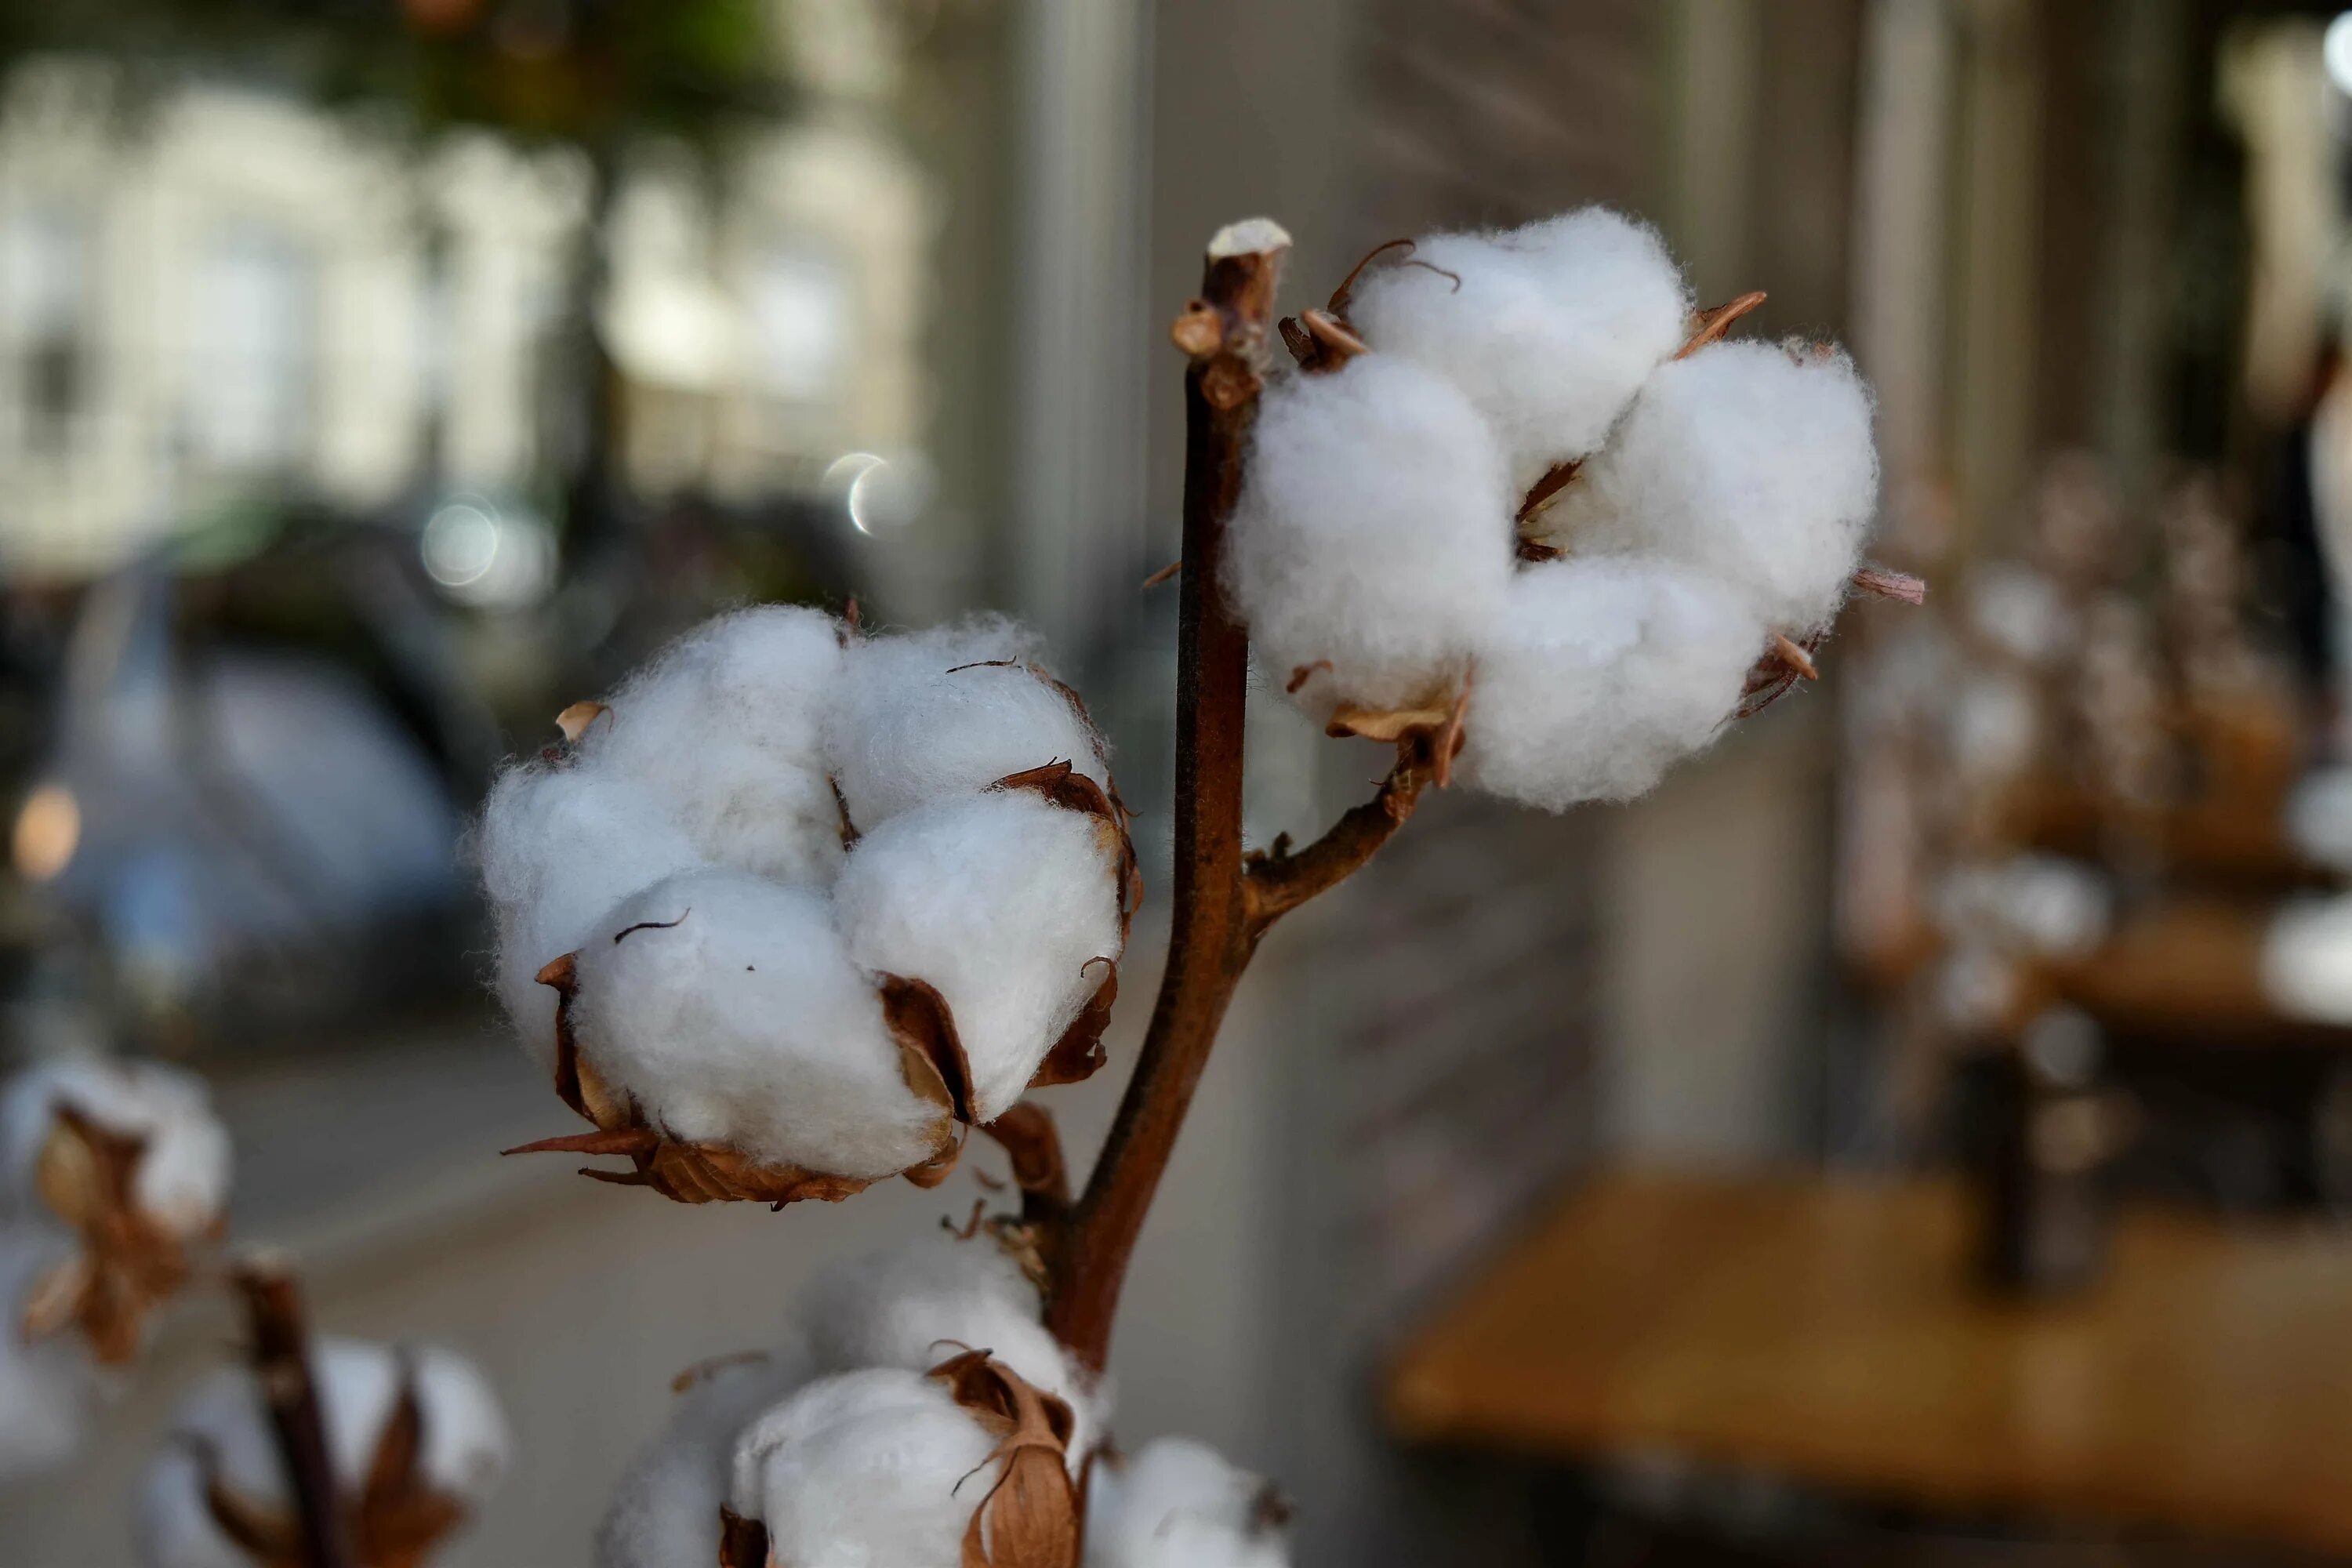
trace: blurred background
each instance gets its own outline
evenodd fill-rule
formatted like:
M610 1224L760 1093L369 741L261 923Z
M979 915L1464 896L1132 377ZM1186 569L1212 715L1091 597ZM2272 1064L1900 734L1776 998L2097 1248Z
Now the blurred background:
M1113 1059L1131 1061L1163 921L1174 595L1137 586L1177 553L1181 364L1164 334L1219 224L1264 211L1295 235L1285 308L1316 301L1374 244L1438 226L1513 223L1600 200L1654 217L1709 301L1769 289L1750 331L1846 340L1876 385L1885 473L1879 559L1932 580L1927 606L1859 605L1807 686L1637 805L1550 818L1442 798L1360 879L1286 927L1251 974L1145 1241L1115 1354L1122 1431L1198 1435L1286 1485L1301 1563L2292 1562L2352 1551L2352 393L2339 349L2352 300L2352 31L2331 5L2197 0L14 0L0 11L0 1044L10 1063L88 1046L170 1055L206 1072L238 1142L237 1233L297 1248L327 1329L454 1342L479 1358L517 1420L520 1468L453 1563L578 1564L611 1477L660 1420L680 1367L772 1336L796 1283L826 1260L968 1209L972 1178L781 1213L680 1209L493 1152L567 1120L494 1015L462 832L499 761L551 738L551 718L713 610L755 599L860 600L868 623L919 625L983 605L1035 621L1112 734L1151 887ZM186 1310L67 1477L0 1490L0 1558L40 1567L127 1561L124 1500L173 1397L233 1328ZM1316 738L1274 698L1252 712L1251 838L1312 832L1385 766L1373 749ZM1077 1149L1108 1124L1118 1073L1053 1099Z

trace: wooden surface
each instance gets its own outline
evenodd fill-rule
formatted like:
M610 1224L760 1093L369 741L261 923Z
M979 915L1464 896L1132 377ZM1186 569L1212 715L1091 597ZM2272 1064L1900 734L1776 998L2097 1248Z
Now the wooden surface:
M2102 1285L2075 1301L2032 1308L1981 1296L1968 1275L1968 1215L1957 1185L1844 1184L1797 1177L1739 1181L1659 1174L1598 1177L1404 1351L1386 1389L1393 1426L1418 1440L1568 1457L1658 1449L1932 1508L2021 1510L2352 1553L2352 1239L2313 1225L2226 1230L2186 1215L2133 1215L2121 1225Z

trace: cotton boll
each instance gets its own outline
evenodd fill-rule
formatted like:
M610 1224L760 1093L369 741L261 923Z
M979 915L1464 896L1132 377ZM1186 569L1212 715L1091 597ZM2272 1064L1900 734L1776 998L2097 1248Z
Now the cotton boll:
M499 993L522 1042L544 1063L552 1059L556 997L534 978L548 962L580 948L619 900L672 874L704 864L704 854L656 798L635 784L589 769L533 764L506 771L491 791L476 840L485 887L498 921Z
M1717 343L1656 371L1607 446L1591 458L1544 519L1545 539L1570 552L1652 552L1715 574L1748 597L1773 628L1800 633L1825 622L1842 601L1874 510L1878 474L1869 393L1845 355L1744 341Z
M843 686L830 720L831 748L842 796L856 831L869 834L895 816L920 805L983 790L1003 778L1060 761L1108 788L1110 777L1102 741L1066 694L1029 668L1042 657L1035 635L1002 617L983 615L915 635L884 636L852 644L845 657Z
M1358 358L1334 374L1297 376L1275 384L1264 396L1243 489L1230 526L1228 587L1267 668L1283 682L1297 668L1328 661L1331 669L1302 688L1303 699L1326 709L1337 700L1380 710L1413 706L1451 689L1481 627L1498 612L1513 570L1512 496L1500 454L1485 421L1454 385L1403 359L1376 353Z
M1652 371L1686 341L1691 308L1690 297L1655 230L1607 209L1591 207L1500 234L1442 234L1420 239L1408 261L1376 265L1358 284L1348 314L1372 349L1413 361L1459 386L1499 434L1517 494L1524 494L1552 465L1593 452Z
M596 1568L667 1568L717 1563L720 1542L719 1510L727 1502L736 1441L747 1426L808 1380L810 1369L806 1348L795 1342L754 1360L713 1366L681 1394L664 1430L637 1455L616 1486L595 1538Z
M1709 575L1625 558L1595 557L1552 562L1520 573L1507 610L1482 650L1466 722L1460 775L1475 788L1556 811L1584 800L1623 800L1648 791L1674 762L1707 745L1737 706L1748 670L1763 647L1766 632L1751 607Z
M839 813L827 776L823 722L841 672L840 624L828 615L801 607L770 606L720 617L685 637L625 683L579 738L579 765L627 779L664 804L705 857L724 866L790 881L817 884L830 879L842 854Z
M177 1238L189 1239L210 1228L226 1208L230 1178L231 1150L201 1078L160 1062L75 1056L38 1063L16 1075L0 1099L0 1157L6 1171L5 1215L20 1221L54 1220L37 1189L37 1169L61 1106L72 1108L110 1131L140 1139L145 1143L132 1178L132 1197L142 1215Z
M737 1509L764 1521L774 1561L802 1568L960 1568L966 1527L996 1479L992 1440L941 1384L904 1368L877 1368L843 1373L810 1384L745 1429L735 1451L733 1494Z
M448 1351L424 1349L404 1353L384 1344L323 1338L311 1345L310 1362L330 1455L340 1485L358 1495L399 1397L404 1363L413 1374L423 1434L418 1474L435 1493L470 1506L488 1497L505 1469L510 1440L496 1401L470 1363ZM250 1559L218 1530L205 1503L205 1472L199 1455L210 1453L220 1482L239 1498L267 1509L292 1506L270 1425L250 1369L226 1366L198 1384L175 1413L167 1442L147 1472L138 1500L141 1560L153 1568L250 1568Z
M51 1234L22 1228L0 1231L0 1482L54 1468L71 1457L82 1441L92 1388L92 1369L78 1341L64 1334L28 1342L19 1328L27 1295L43 1274L69 1258L71 1248Z
M581 949L573 1016L581 1055L614 1093L633 1097L646 1123L683 1141L728 1144L761 1162L839 1176L876 1180L931 1159L945 1133L943 1109L919 1099L907 1082L898 1045L886 1026L876 985L850 960L824 895L728 871L706 870L667 879L625 900L603 920Z
M1168 1437L1154 1440L1122 1464L1099 1466L1093 1477L1088 1502L1086 1568L1286 1568L1290 1559L1281 1501L1263 1478L1239 1470L1206 1446L1187 1439Z
M1117 959L1120 951L1116 851L1099 817L1050 804L1028 791L996 791L892 817L856 844L835 891L840 926L852 960L869 972L921 980L939 989L950 1007L972 1071L972 1109L977 1121L989 1121L1020 1098L1043 1058L1105 978L1097 958Z
M1076 1419L1067 1454L1074 1472L1083 1464L1108 1414L1106 1400L1089 1386L1042 1321L1042 1305L1036 1288L993 1241L933 1236L833 1266L803 1293L799 1313L819 1364L837 1370L882 1365L924 1372L966 1349L982 1349L1034 1386L1067 1403Z

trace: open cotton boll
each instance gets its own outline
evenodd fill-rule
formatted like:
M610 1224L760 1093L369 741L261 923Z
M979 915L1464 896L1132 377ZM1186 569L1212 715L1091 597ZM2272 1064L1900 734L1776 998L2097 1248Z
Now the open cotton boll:
M508 1430L495 1398L470 1363L448 1351L425 1348L404 1352L379 1343L328 1338L313 1342L310 1358L331 1458L340 1484L355 1496L369 1474L400 1393L404 1357L415 1381L422 1428L416 1476L434 1494L470 1507L488 1496L502 1475L510 1451ZM164 1446L146 1473L137 1503L141 1560L152 1568L251 1568L251 1558L221 1532L205 1501L206 1476L200 1454L210 1453L219 1483L247 1503L276 1510L292 1506L272 1431L250 1369L226 1366L199 1384L178 1408Z
M727 1144L761 1162L838 1176L878 1180L930 1159L945 1134L945 1112L910 1089L874 982L852 963L824 894L709 868L658 882L610 911L581 949L572 1016L581 1055L613 1092L632 1098L647 1124L682 1141Z
M1523 571L1513 584L1507 609L1483 647L1466 721L1460 774L1472 787L1555 811L1586 800L1623 800L1648 791L1674 762L1707 745L1738 702L1747 672L1763 646L1766 631L1751 607L1712 576L1635 559L1604 557L1559 560Z
M0 1099L0 1160L5 1160L6 1215L21 1221L54 1220L37 1189L37 1169L60 1106L70 1106L110 1132L138 1138L144 1145L132 1175L131 1196L141 1213L173 1236L187 1240L212 1227L226 1207L231 1173L231 1149L202 1079L183 1069L155 1061L72 1056L40 1062L16 1075Z
M506 771L490 792L475 843L485 886L498 921L499 992L524 1045L545 1063L554 1053L555 994L534 978L547 963L581 947L618 901L666 877L704 864L705 856L652 795L633 783L590 769L532 764Z
M968 1241L935 1235L835 1265L819 1276L803 1294L798 1313L819 1364L838 1370L879 1365L925 1372L965 1349L985 1349L1025 1381L1070 1405L1075 1420L1067 1454L1074 1474L1081 1468L1108 1413L1098 1391L1091 1391L1057 1341L1043 1327L1039 1292L1009 1257L986 1237Z
M892 817L917 805L984 790L1004 777L1061 761L1108 788L1110 780L1103 742L1067 695L1030 668L1042 657L1035 634L1001 616L980 616L918 634L884 636L853 643L845 654L844 682L830 719L831 751L843 800L856 831L870 833Z
M850 957L867 971L926 981L944 996L970 1063L974 1119L990 1121L1021 1097L1045 1056L1105 979L1096 958L1118 959L1120 950L1116 850L1097 816L1055 805L1029 791L993 791L891 818L856 844L835 892L838 918Z
M37 1279L69 1256L71 1248L53 1235L24 1227L0 1230L0 1482L49 1468L69 1458L81 1443L93 1384L90 1363L76 1338L60 1334L28 1342L20 1327L26 1298Z
M1348 315L1373 350L1412 360L1457 385L1497 432L1520 495L1559 462L1583 457L1597 448L1647 376L1687 339L1692 302L1656 231L1607 208L1589 207L1506 233L1434 235L1420 239L1405 263L1375 265L1357 284Z
M743 1432L736 1450L732 1492L736 1511L761 1518L768 1532L772 1562L809 1568L962 1568L961 1544L970 1521L995 1480L994 1442L941 1384L906 1368L874 1368L814 1381L761 1417Z
M1736 586L1775 629L1800 634L1826 621L1842 601L1874 511L1878 474L1870 394L1846 355L1770 342L1719 342L1656 371L1606 447L1590 459L1544 519L1545 539L1570 552L1652 552L1707 571Z
M1375 353L1357 358L1334 374L1290 377L1269 387L1262 402L1245 478L1230 526L1227 584L1267 670L1286 684L1294 670L1328 660L1331 669L1302 686L1301 700L1327 710L1336 700L1381 710L1417 705L1451 690L1480 628L1498 612L1513 569L1512 497L1501 456L1484 419L1451 384L1401 358Z
M1205 1445L1187 1439L1165 1436L1150 1443L1122 1464L1099 1465L1090 1483L1085 1568L1286 1568L1289 1560L1285 1506L1265 1479L1238 1469Z
M823 725L843 667L839 622L820 611L793 606L769 606L719 617L681 639L625 684L578 739L579 765L635 782L667 810L707 858L731 868L799 883L828 881L842 854L838 808L827 779Z
M795 1342L754 1359L713 1366L679 1395L674 1413L661 1433L638 1454L618 1482L595 1535L595 1568L670 1568L717 1563L720 1543L720 1509L728 1500L736 1442L749 1423L808 1380L810 1369L806 1348Z

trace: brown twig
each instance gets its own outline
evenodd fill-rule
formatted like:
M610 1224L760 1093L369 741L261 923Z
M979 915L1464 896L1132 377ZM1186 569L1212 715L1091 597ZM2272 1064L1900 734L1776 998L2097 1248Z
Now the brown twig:
M1348 810L1316 843L1293 853L1279 839L1274 851L1254 858L1247 870L1244 893L1247 929L1253 945L1278 918L1335 886L1363 866L1412 816L1423 789L1434 780L1436 752L1452 747L1455 736L1451 727L1433 739L1422 731L1400 742L1397 763L1372 799Z
M1098 1373L1106 1364L1116 1310L1129 1258L1254 940L1244 911L1241 808L1248 653L1245 631L1224 600L1221 584L1226 526L1238 494L1267 353L1275 287L1289 238L1273 223L1255 219L1221 231L1208 249L1202 293L1179 344L1214 344L1192 356L1186 381L1187 435L1180 605L1171 939L1163 980L1136 1068L1090 1180L1053 1248L1046 1322L1084 1364ZM1201 308L1215 313L1215 331L1196 319Z
M252 1334L251 1363L297 1510L304 1568L351 1568L352 1555L309 1348L309 1337L299 1284L283 1260L268 1254L246 1258L234 1270L234 1279L245 1301Z
M1721 340L1738 320L1766 302L1768 296L1762 291L1753 291L1740 296L1722 305L1699 311L1695 321L1692 334L1675 356L1676 360L1687 358L1707 345Z
M1155 572L1142 582L1140 588L1147 590L1160 586L1176 578L1182 569L1183 562L1180 559Z

